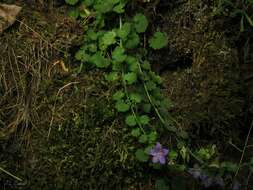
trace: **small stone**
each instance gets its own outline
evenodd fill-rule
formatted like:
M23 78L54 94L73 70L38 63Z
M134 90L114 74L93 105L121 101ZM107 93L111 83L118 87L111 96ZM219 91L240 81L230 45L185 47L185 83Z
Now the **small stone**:
M6 29L12 25L15 21L17 16L21 10L22 8L18 6L14 5L2 4L0 2L0 34Z

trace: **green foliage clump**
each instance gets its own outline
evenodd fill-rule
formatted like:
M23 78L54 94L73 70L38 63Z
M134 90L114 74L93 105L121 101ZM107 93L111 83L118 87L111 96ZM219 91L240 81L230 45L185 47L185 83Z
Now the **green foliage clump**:
M164 103L160 88L161 82L161 78L152 71L146 56L140 52L144 50L143 41L143 34L148 28L149 23L147 17L142 13L137 13L132 18L128 17L124 18L120 15L125 12L125 8L127 1L114 0L98 1L84 1L80 2L85 8L86 12L88 12L96 18L88 27L86 31L86 36L84 44L76 54L76 58L87 66L99 68L107 68L108 73L105 78L112 83L121 83L121 88L112 96L115 103L115 107L117 111L125 114L125 124L130 127L130 133L134 134L134 131L140 133L133 135L144 148L142 149L137 149L138 153L142 152L148 158L148 151L143 151L153 145L158 138L157 128L155 126L157 122L152 117L157 114L164 125L166 121L162 118L167 116L161 114L159 110L166 110L169 108ZM160 32L156 32L149 41L151 49L161 49L167 45L167 37L165 33ZM111 27L106 25L112 18L106 16L110 13L112 14L116 12L118 14L113 18L119 21ZM141 157L137 155L137 160ZM165 111L166 115L170 113ZM86 16L89 17L88 13Z
M248 26L253 27L253 22L252 18L253 14L252 15L253 1L251 0L244 0L237 2L235 2L231 0L221 0L219 4L219 8L217 9L216 14L226 14L227 10L229 10L229 16L233 18L237 17L238 15L240 18L240 32L244 32L246 27Z
M99 0L65 1L71 5L77 5L80 8L72 10L71 15L77 18L88 20L92 17L92 22L85 26L86 33L83 45L76 54L76 59L84 64L86 68L101 69L106 73L105 78L109 83L117 85L117 90L112 96L115 106L115 110L119 112L124 119L123 120L128 128L125 133L131 137L130 141L133 146L131 155L141 162L148 163L150 168L157 169L162 168L159 164L147 162L150 160L150 153L156 142L167 138L163 136L169 136L173 140L170 144L171 152L167 157L166 168L170 169L174 171L187 172L191 165L197 161L198 170L205 172L209 179L216 179L216 177L225 177L230 176L227 181L232 180L231 176L237 171L240 166L220 162L215 146L202 147L193 151L188 140L188 134L177 126L175 121L170 115L168 111L170 105L163 95L161 90L162 82L161 77L152 71L150 62L147 57L148 52L161 49L167 46L169 40L165 32L157 31L151 36L147 36L149 29L149 19L144 13L132 11L130 15L125 11L128 4L128 0ZM161 180L156 183L157 188L160 189L167 187L167 182ZM250 18L246 12L239 12L243 15L242 19L246 18L249 24L253 24ZM149 47L146 47L146 38L148 38Z

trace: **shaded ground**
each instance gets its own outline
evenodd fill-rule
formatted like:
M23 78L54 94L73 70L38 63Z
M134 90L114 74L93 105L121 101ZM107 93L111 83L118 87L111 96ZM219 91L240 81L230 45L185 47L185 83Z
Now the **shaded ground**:
M50 6L58 8L50 9L49 4L30 1L22 4L24 8L16 24L5 32L0 40L0 149L4 154L0 154L0 165L26 181L18 185L15 181L16 188L23 189L77 189L81 187L85 189L153 189L152 180L147 174L155 171L147 171L145 167L134 161L130 139L126 134L119 115L114 110L111 104L111 94L115 87L107 85L103 78L103 73L92 71L79 73L79 63L75 62L72 56L82 37L82 25L66 17L66 8L51 2ZM164 90L173 101L175 105L171 112L177 119L181 126L191 132L192 138L200 144L212 141L228 142L229 138L241 143L240 139L248 132L247 125L252 107L251 70L252 58L252 35L245 39L229 35L222 25L227 21L213 15L212 7L198 1L194 4L177 1L173 4L161 0L161 5L156 6L156 15L161 14L162 16L157 25L168 32L170 47L152 56L157 71L161 73L165 81ZM14 180L0 172L1 181ZM227 143L224 147L230 147Z
M141 175L141 167L137 170L137 165L131 156L131 148L128 144L128 139L111 105L111 92L114 87L106 84L102 73L95 71L79 74L79 64L72 59L72 52L82 36L81 25L66 16L66 11L64 7L41 12L44 6L33 7L27 4L23 9L18 22L1 36L0 55L1 59L0 92L1 149L0 164L4 168L25 180L20 183L1 172L1 187L10 188L7 183L13 183L15 189L60 189L78 189L82 188L87 189L115 188L119 189L125 187L129 188L139 186L142 182L136 181Z

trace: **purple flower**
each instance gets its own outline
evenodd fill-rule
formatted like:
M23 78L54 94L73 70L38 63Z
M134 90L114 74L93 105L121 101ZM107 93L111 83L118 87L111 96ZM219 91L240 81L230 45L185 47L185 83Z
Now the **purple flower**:
M241 186L239 182L237 181L236 180L233 184L233 188L231 189L236 190L240 190L241 189L240 186Z
M190 174L194 177L192 178L199 179L201 175L201 170L197 168L189 168L188 170L189 174Z
M205 188L211 187L213 184L213 178L206 176L205 177L201 179L202 186L203 184Z
M165 164L166 160L166 156L169 152L169 150L161 147L163 146L161 145L158 141L156 145L153 149L151 149L149 154L152 156L152 162L155 163Z
M189 168L188 171L188 173L192 175L192 177L198 180L200 180L201 184L205 187L207 188L213 186L217 186L224 187L225 185L224 180L220 177L216 176L212 177L213 176L208 176L207 174L203 173L203 171L199 168Z
M223 179L224 178L219 177L215 177L214 179L214 183L219 186L222 187L226 186L225 185L225 183Z

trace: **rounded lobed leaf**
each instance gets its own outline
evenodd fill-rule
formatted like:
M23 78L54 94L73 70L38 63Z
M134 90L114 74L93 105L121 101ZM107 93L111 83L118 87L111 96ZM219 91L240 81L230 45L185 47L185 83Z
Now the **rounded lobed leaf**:
M110 65L110 61L103 56L100 52L99 52L95 53L95 54L91 56L90 61L92 63L98 67L99 68L106 68Z
M139 122L143 125L147 125L149 123L150 119L148 115L143 115L138 118Z
M160 49L166 46L167 46L168 43L167 34L163 32L164 33L160 32L156 32L152 38L150 39L149 40L149 46L154 49L156 49L154 50Z
M139 142L142 143L146 143L148 140L148 136L144 134L139 137Z
M131 93L129 96L131 101L135 103L140 103L142 100L142 96L140 94L136 93Z
M131 131L131 135L135 137L139 137L141 134L141 132L139 128L136 128Z
M126 82L126 83L130 85L136 82L137 80L137 74L133 72L132 72L125 74L123 78Z
M130 105L121 100L119 101L117 101L115 107L119 112L126 112L130 109Z
M138 149L135 153L136 158L140 161L143 162L144 162L148 161L149 155L148 157L148 153L147 155L144 150L140 149Z
M117 101L122 99L125 95L125 93L121 90L117 91L115 94L114 92L113 99L113 100Z
M128 115L125 120L126 124L130 126L135 126L137 124L136 119L134 115Z
M135 15L133 19L134 21L134 25L137 33L141 33L145 32L148 26L148 21L145 15L144 15L140 13L136 15Z
M125 50L121 47L117 46L112 53L112 56L113 60L119 63L120 63L124 62L127 57L127 55L125 55Z

